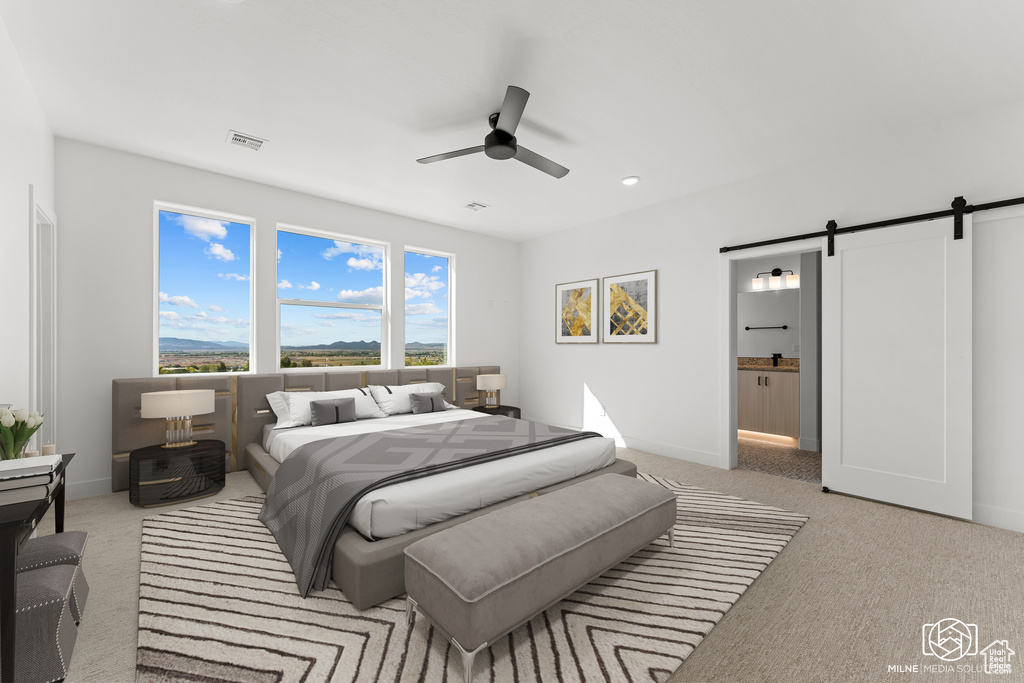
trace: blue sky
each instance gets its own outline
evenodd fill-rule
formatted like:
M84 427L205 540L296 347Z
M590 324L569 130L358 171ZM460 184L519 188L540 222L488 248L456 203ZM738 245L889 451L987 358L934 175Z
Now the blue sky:
M160 336L215 341L248 341L250 337L250 226L160 210L159 215L160 262ZM359 244L278 230L277 292L280 299L381 305L383 301L384 248L380 246ZM433 343L447 341L449 266L448 258L409 252L404 253L405 285L406 341ZM337 341L381 341L381 313L376 310L296 305L281 301L281 343L285 346L328 344Z
M159 215L160 265L159 274L159 336L214 341L239 341L248 343L250 336L250 225L161 211Z
M278 231L278 297L282 299L379 305L383 303L384 247ZM406 253L405 271L406 341L438 342L447 340L448 258ZM329 344L336 341L381 341L381 315L377 310L306 306L282 302L281 309L281 346Z

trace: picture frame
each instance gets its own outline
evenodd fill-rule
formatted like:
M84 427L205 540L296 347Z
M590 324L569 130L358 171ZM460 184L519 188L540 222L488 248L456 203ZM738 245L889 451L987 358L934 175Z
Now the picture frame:
M577 344L598 342L599 336L597 328L599 310L599 280L596 278L556 285L555 308L556 343L566 343Z
M603 278L602 293L603 305L602 314L602 342L607 343L656 343L657 317L657 270L646 271Z

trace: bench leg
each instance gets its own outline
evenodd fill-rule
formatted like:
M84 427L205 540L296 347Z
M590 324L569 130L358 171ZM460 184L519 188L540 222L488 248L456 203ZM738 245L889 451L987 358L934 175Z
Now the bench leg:
M489 646L486 642L482 644L472 652L468 652L452 637L451 642L459 652L462 659L464 670L464 683L471 683L472 679L472 669L477 653Z
M415 609L418 604L412 598L407 596L406 605L406 611L407 625L411 626L413 622Z
M668 531L670 547L675 548L676 547L675 542L675 536L674 527L671 527Z

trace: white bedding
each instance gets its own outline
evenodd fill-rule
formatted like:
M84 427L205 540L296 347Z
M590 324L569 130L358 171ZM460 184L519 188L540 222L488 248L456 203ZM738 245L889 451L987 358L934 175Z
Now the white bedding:
M370 540L395 536L584 474L609 465L615 460L614 440L606 438L594 438L557 445L537 451L510 457L375 490L359 500L349 520L350 525ZM325 438L408 427L437 422L485 417L484 413L459 409L433 413L406 414L333 425L268 431L263 444L270 455L281 462L301 444Z

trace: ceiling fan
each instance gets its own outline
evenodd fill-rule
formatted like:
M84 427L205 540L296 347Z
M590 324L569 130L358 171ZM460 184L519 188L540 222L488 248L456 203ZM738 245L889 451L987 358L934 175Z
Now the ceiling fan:
M561 178L570 173L568 169L518 144L515 133L530 95L528 91L513 85L509 85L500 112L491 114L488 120L492 131L486 136L482 145L417 159L417 163L426 164L476 153L484 152L489 158L503 160L513 158L557 178Z

